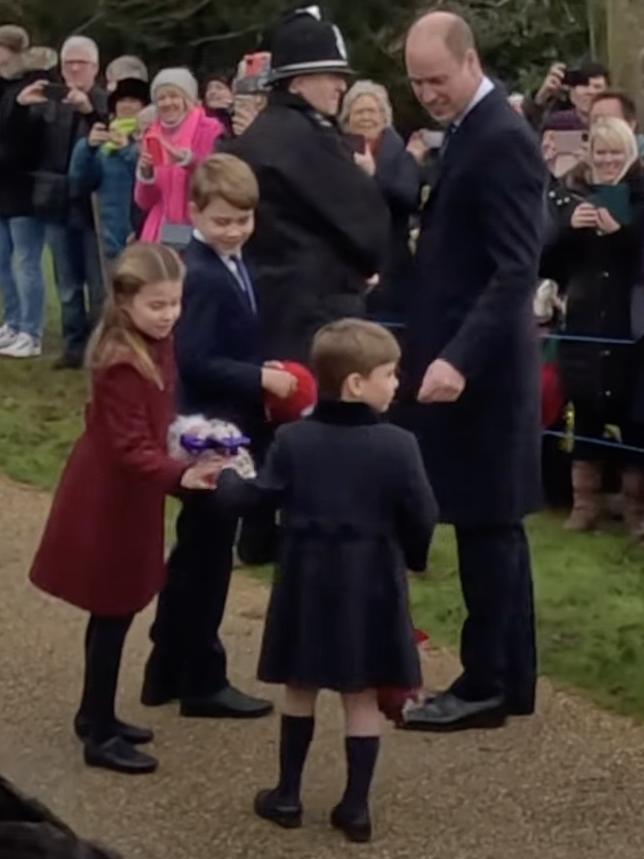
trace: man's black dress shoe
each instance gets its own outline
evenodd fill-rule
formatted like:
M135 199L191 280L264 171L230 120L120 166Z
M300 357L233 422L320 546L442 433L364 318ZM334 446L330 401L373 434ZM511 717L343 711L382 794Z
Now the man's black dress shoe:
M142 745L152 742L154 738L154 732L150 729L144 728L129 724L116 719L114 722L114 733L120 736L128 743L132 745ZM74 721L74 728L76 735L80 740L85 741L89 740L91 727L89 722L86 718L77 715Z
M293 829L301 827L302 823L302 803L286 801L280 797L277 790L261 790L255 797L254 806L255 813L260 817L270 821L284 828Z
M428 699L422 705L409 709L404 715L404 729L411 730L445 732L473 729L488 729L501 727L505 724L507 712L503 695L477 701L466 701L447 691L434 698Z
M355 843L366 843L370 841L372 836L372 826L368 810L366 809L357 815L347 812L340 803L332 810L330 821L333 827L343 832L348 840Z
M181 700L180 713L183 717L198 718L221 718L250 719L263 717L272 712L274 708L272 702L247 695L230 685L218 692L205 698L185 698Z
M149 774L154 772L158 767L158 762L156 758L138 751L135 747L126 742L121 736L116 736L100 744L89 741L85 744L84 754L85 762L88 766L102 768L130 775Z

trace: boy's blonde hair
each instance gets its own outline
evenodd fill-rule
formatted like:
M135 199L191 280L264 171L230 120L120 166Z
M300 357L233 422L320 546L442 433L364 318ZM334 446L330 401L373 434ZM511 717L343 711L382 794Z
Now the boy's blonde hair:
M251 168L243 161L235 156L221 153L211 156L199 165L194 172L191 183L190 198L199 211L203 211L213 200L222 199L230 205L241 210L255 210L259 201L259 188L257 180Z
M86 366L92 371L106 367L127 355L131 362L143 376L162 388L163 384L160 372L151 354L144 337L134 326L124 306L146 285L169 281L183 281L185 268L175 251L163 245L139 242L131 245L122 253L117 262L105 303L101 319L90 340L86 355Z
M400 346L393 335L381 325L360 319L347 318L329 324L320 329L314 338L311 355L312 368L317 378L320 398L339 400L345 380L355 372L367 378L378 366L399 361L401 354Z

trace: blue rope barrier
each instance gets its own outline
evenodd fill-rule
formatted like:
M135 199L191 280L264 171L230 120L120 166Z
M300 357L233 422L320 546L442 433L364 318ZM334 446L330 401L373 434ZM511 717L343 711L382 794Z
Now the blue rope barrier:
M573 435L562 431L548 430L544 430L542 434L544 435L577 442L581 442L594 445L618 450L644 454L644 449L630 445L625 444L618 442L613 442L606 439L596 439L589 437Z
M542 435L614 449L622 451L644 454L644 448L637 447L607 440L574 435L563 431L544 430ZM601 338L582 335L560 334L549 332L540 335L543 340L563 341L593 343L606 345L633 346L637 341L628 339L614 338ZM376 320L380 324L389 329L404 329L407 325L403 322L389 320Z
M547 340L594 343L606 345L634 345L637 341L628 339L610 338L601 338L589 336L564 334L558 334L549 333L541 335L542 339Z
M563 341L593 343L607 345L623 345L625 346L634 345L638 342L632 339L618 338L605 338L583 335L577 335L561 333L540 333L541 339L546 340ZM406 328L406 324L400 321L386 320L382 320L374 319L385 328L400 330Z

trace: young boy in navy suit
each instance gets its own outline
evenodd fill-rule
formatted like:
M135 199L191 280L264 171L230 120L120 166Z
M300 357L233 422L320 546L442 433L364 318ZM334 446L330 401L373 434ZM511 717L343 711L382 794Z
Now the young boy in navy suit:
M296 386L294 377L277 366L263 363L256 299L252 282L241 251L254 230L254 213L260 194L252 169L234 156L218 153L197 168L192 179L190 213L195 232L185 254L186 274L181 318L175 330L177 364L179 372L179 412L232 421L254 442L255 453L261 453L267 434L263 403L264 390L286 399ZM194 493L185 495L177 524L177 541L168 563L168 581L159 599L151 636L154 646L146 667L142 703L154 707L179 697L181 716L209 718L257 718L273 710L270 702L250 697L231 686L227 679L226 654L218 633L225 606L233 563L233 548L238 524L236 516L219 506L216 493L208 493L208 499Z

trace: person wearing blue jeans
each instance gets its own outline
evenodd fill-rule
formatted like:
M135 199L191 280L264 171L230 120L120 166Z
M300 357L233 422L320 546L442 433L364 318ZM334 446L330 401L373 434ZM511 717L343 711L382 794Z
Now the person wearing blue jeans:
M41 342L44 317L45 289L42 268L42 260L45 232L43 223L31 216L0 218L0 290L4 304L4 323L0 328L0 355L19 358L35 357L41 354Z
M96 234L90 227L72 226L62 223L48 223L46 229L46 238L52 252L56 285L61 308L61 321L65 350L66 366L80 366L89 334L100 316L104 297L104 286Z

